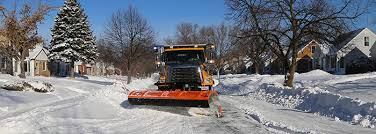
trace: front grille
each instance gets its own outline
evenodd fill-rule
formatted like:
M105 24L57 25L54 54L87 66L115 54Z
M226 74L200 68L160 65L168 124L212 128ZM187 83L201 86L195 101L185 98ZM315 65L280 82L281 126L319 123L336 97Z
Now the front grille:
M201 82L200 77L200 75L197 70L197 67L188 67L182 68L174 67L176 68L172 68L171 73L171 82L178 83L199 83Z

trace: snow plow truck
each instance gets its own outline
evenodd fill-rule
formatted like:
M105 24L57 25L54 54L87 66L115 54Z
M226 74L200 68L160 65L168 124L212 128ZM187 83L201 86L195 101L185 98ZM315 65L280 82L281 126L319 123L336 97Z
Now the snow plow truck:
M223 115L221 105L218 98L218 93L213 89L214 81L209 72L208 66L214 63L213 57L215 45L211 44L188 44L186 45L176 45L154 46L154 50L156 53L156 62L159 72L159 80L154 84L159 88L152 90L139 90L131 91L128 96L128 102L133 105L148 105L169 106L192 107L208 108L209 113L218 117L222 117Z

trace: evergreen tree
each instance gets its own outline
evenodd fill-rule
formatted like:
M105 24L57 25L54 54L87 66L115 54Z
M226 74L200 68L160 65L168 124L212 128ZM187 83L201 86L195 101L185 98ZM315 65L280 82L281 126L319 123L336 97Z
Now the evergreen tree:
M81 61L85 63L93 63L97 55L95 43L95 38L94 38L86 15L80 6L77 0L65 0L64 5L60 10L55 19L55 24L52 30L52 36L50 53L49 58L52 60L61 60L65 62L69 62L71 69L71 77L74 77L74 61Z
M97 58L99 54L98 55L96 44L95 37L93 36L93 32L91 31L90 26L88 22L88 21L84 21L83 26L83 31L85 31L84 36L84 50L83 54L84 56L81 60L87 63L94 63L94 62ZM87 20L87 16L84 14L83 13L83 17Z

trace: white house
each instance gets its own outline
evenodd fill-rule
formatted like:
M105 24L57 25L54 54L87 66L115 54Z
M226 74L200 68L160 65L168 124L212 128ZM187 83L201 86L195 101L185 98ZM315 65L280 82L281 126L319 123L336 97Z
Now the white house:
M50 75L50 70L48 66L48 55L49 51L44 47L42 43L38 44L37 44L34 49L29 50L29 55L25 60L25 72L26 76L44 76L49 77ZM13 59L13 71L14 75L19 75L21 72L20 62Z
M315 50L313 63L315 68L321 69L331 73L340 74L357 73L370 71L373 65L370 61L376 59L376 34L367 28L362 28L364 29L359 29L345 34L338 37L337 41L330 43L319 43Z

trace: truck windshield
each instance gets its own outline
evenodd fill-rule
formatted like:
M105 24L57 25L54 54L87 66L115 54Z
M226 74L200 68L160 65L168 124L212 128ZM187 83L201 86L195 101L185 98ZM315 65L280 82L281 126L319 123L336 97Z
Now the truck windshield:
M198 50L192 51L188 50L185 50L181 51L171 51L165 52L165 62L170 63L203 63L205 61L204 56L204 52L202 51L196 51Z

